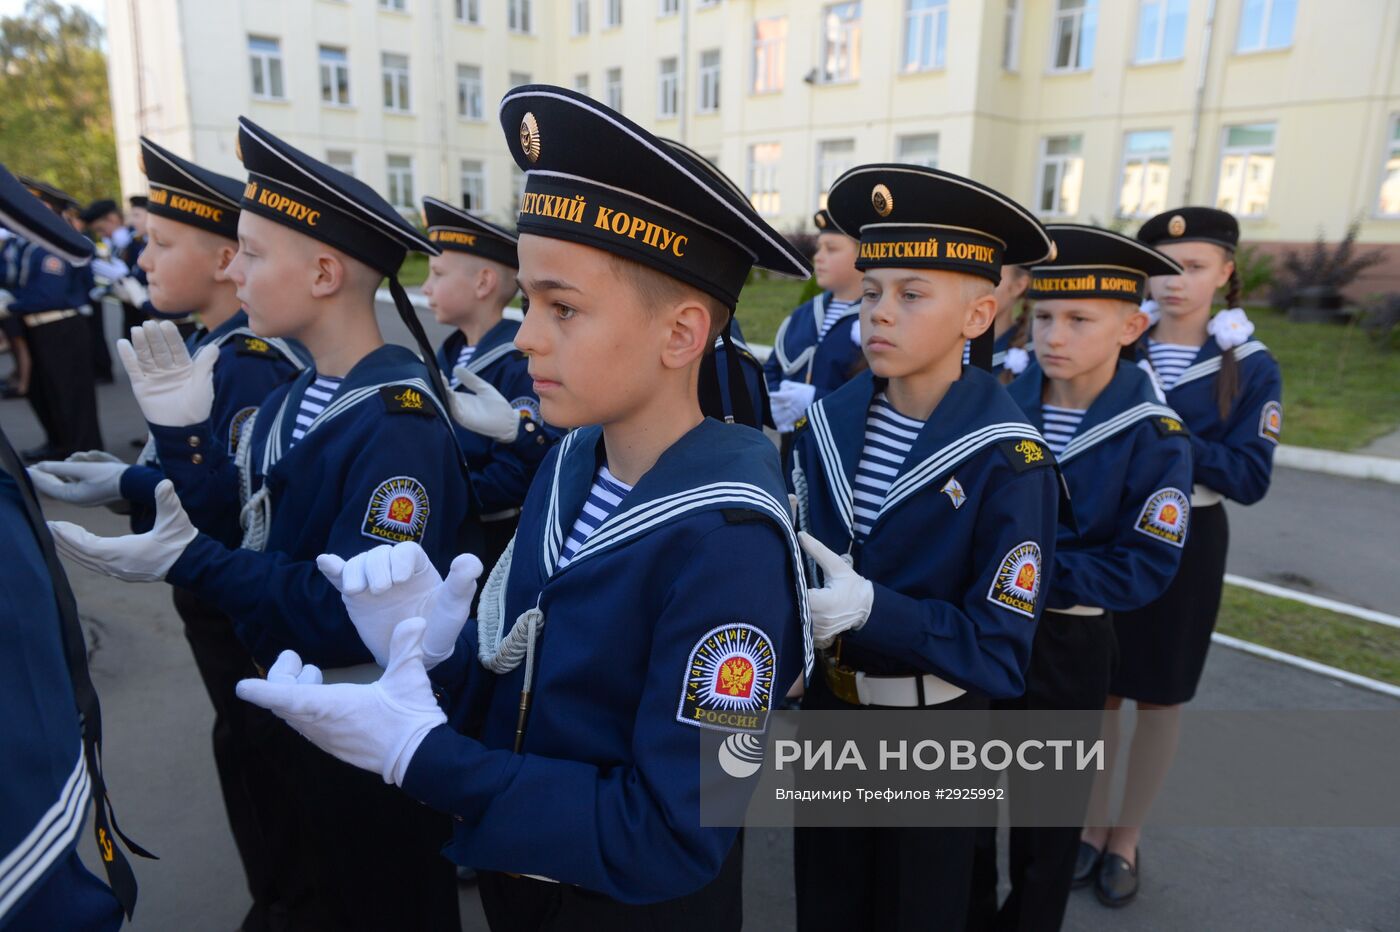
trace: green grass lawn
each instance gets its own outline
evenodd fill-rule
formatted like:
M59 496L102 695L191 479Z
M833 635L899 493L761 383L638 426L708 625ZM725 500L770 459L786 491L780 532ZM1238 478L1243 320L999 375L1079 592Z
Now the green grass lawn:
M1226 584L1217 630L1222 633L1385 682L1400 685L1400 630Z

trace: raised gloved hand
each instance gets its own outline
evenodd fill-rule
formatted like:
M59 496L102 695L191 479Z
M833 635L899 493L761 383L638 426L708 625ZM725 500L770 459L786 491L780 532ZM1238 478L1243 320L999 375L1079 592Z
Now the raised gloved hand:
M375 683L324 685L318 668L304 664L295 652L285 650L269 670L266 680L246 679L237 683L236 694L244 700L271 711L322 750L349 764L380 774L385 782L401 785L412 758L425 736L434 728L446 722L446 716L436 702L422 660L422 643L426 622L420 617L402 621L392 632L385 671Z
M67 461L41 461L27 470L34 487L47 497L85 507L105 505L123 501L120 489L121 477L130 466L122 462L90 461L76 461L71 459Z
M453 376L461 386L467 389L471 394L454 391L449 393L450 412L455 422L466 429L504 443L512 443L519 434L520 416L505 397L488 382L464 367L458 366L453 371Z
M125 461L115 455L103 450L78 451L67 457L66 462L75 463L81 462L86 463L117 463L126 465Z
M837 554L808 533L799 531L799 538L802 548L821 568L825 581L824 588L807 590L814 645L819 648L828 647L838 635L846 631L859 629L868 619L873 603L874 593L872 583L855 572L845 557Z
M48 521L58 552L90 570L127 581L162 581L177 560L198 534L184 510L171 482L163 479L155 488L156 517L152 530L142 534L131 534L108 538L100 537L75 524L62 521Z
M788 380L782 380L778 388L770 391L770 407L777 429L782 432L790 432L798 419L803 415L814 399L816 389L814 385Z
M111 289L112 293L125 303L139 308L149 300L148 288L133 276L126 276L115 282Z
M422 650L423 664L430 669L450 656L467 618L483 567L479 559L470 553L455 557L445 581L440 577L420 545L412 541L379 546L345 560L331 553L318 556L316 565L340 593L352 623L380 666L387 666L393 633L403 620L412 616L426 619L427 627Z
M117 347L121 360L130 378L133 392L147 422L156 426L181 427L197 424L209 418L214 397L213 370L220 350L213 344L200 349L192 360L175 324L169 321L146 321L139 327L132 327L130 340L118 340Z

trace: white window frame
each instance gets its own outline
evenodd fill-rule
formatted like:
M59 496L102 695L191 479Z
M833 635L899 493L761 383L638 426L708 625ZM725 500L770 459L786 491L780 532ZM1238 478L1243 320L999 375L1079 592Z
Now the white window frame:
M507 26L509 32L524 35L534 35L533 0L507 0Z
M678 14L680 9L680 0L659 0L657 16L659 18Z
M321 100L323 105L335 107L352 107L351 84L349 70L348 49L342 47L318 45L318 61L321 86ZM342 57L327 59L324 54L328 52L337 53ZM341 87L341 78L343 78L344 95L338 94ZM330 97L326 97L329 89Z
M603 6L603 14L600 27L605 30L621 28L623 20L623 0L602 0Z
M390 205L401 212L415 211L419 208L415 198L415 160L411 154L390 153L386 155L386 173L385 196ZM404 160L407 165L396 165L394 160Z
M784 87L786 63L786 47L788 28L788 17L784 15L756 19L753 26L751 63L753 71L750 86L751 93L756 95L781 93ZM774 25L781 35L760 38L760 25L765 23Z
M1138 9L1138 30L1133 37L1133 64L1141 65L1180 61L1185 57L1185 22L1189 20L1190 0L1139 0ZM1158 13L1155 49L1150 57L1138 57L1138 45L1144 17L1149 8L1156 8ZM1164 47L1167 31L1167 24L1174 6L1178 8L1178 14L1183 18L1182 41L1182 48L1169 56Z
M937 168L941 153L941 136L937 131L928 132L901 134L895 138L895 161L904 164L912 164L932 168ZM909 158L904 150L909 143L915 139L920 140L931 139L933 143L933 158L931 162L927 160L916 161Z
M948 16L948 0L932 0L932 5L916 10L913 4L922 0L904 0L904 40L901 51L902 60L901 73L908 74L946 69L946 47ZM929 33L932 50L924 48L922 38L926 19L932 21ZM914 36L921 37L915 42Z
M614 110L622 113L623 95L623 71L621 67L606 69L604 77L604 103Z
M722 52L720 48L701 50L699 54L699 65L697 70L698 88L695 111L699 114L713 114L718 112L721 103ZM707 63L706 56L713 56L713 60Z
M459 62L457 66L456 82L457 86L457 109L459 118L472 121L485 121L484 86L481 66Z
M776 216L781 213L781 191L778 180L782 156L782 142L764 142L749 144L747 154L747 192L751 205L762 216ZM758 158L760 149L770 153L775 157L760 162Z
M534 83L533 76L530 72L516 71L510 71L508 74L508 89L529 85Z
M1050 53L1048 61L1048 72L1052 74L1082 73L1092 70L1097 29L1097 0L1082 0L1082 5L1071 8L1064 8L1065 0L1055 0L1055 8L1052 16L1050 34ZM1073 33L1067 64L1061 65L1056 61L1062 25L1070 22ZM1094 35L1086 45L1084 41L1085 19L1092 17ZM1087 62L1085 55L1087 48Z
M815 153L814 176L816 180L816 190L815 203L816 209L824 209L831 184L843 173L856 164L856 141L854 137L818 140Z
M411 60L407 54L394 52L381 52L381 94L385 112L397 114L412 114L411 77ZM402 66L389 61L390 57L403 60ZM388 95L383 94L387 89Z
M818 79L823 84L851 83L859 80L860 75L863 8L861 0L841 0L837 2L824 4L819 24L820 48ZM848 19L836 19L837 9L855 8L855 16Z
M1265 5L1255 44L1246 46L1243 32L1245 15L1250 0L1244 0L1241 4L1234 52L1238 54L1248 54L1283 50L1291 48L1295 40L1297 25L1297 0L1293 0L1293 18L1287 42L1277 45L1268 45L1268 38L1276 4L1281 0L1257 0Z
M326 149L325 160L327 165L353 177L357 177L356 156L354 150L344 149ZM336 159L338 155L348 156L348 169L342 165L336 165Z
M590 30L590 8L591 0L571 0L571 35L576 37L587 35Z
M658 88L657 111L658 119L673 119L678 116L679 88L679 62L677 57L671 56L658 60Z
M249 34L246 39L250 66L250 92L254 100L287 100L286 92L285 71L281 50L280 39L268 36ZM254 42L271 44L273 48L254 48ZM264 89L261 93L256 87L260 78ZM278 92L274 93L275 85Z
M1151 216L1166 209L1166 202L1154 209L1143 209L1147 180L1147 171L1155 160L1166 162L1167 184L1170 185L1172 133L1171 129L1154 129L1144 128L1126 131L1123 135L1122 152L1120 163L1118 194L1114 208L1115 216L1126 219L1139 219ZM1127 183L1127 171L1135 163L1143 165L1143 174L1137 196L1137 209L1130 212L1123 212L1123 191ZM1167 139L1163 148L1132 152L1129 141L1134 135L1147 133L1166 133Z
M488 187L486 177L486 162L481 159L468 159L464 158L459 160L459 187L462 195L466 195L474 186L480 197L473 197L470 210L479 213L488 211L487 200ZM469 169L468 165L475 166L475 170Z
M1006 5L1003 14L1003 35L1001 68L1009 73L1019 73L1019 64L1023 7L1021 0L1005 0Z
M1214 203L1219 204L1224 180L1224 161L1231 156L1243 156L1244 160L1240 174L1239 187L1235 195L1236 209L1229 211L1239 218L1246 219L1266 217L1272 200L1272 173L1277 163L1276 153L1278 126L1276 121L1234 124L1222 126L1220 156L1217 165L1217 178ZM1248 182L1249 168L1254 157L1266 155L1272 160L1269 189L1264 209L1258 212L1244 211L1245 188ZM1242 145L1232 146L1228 144L1230 130L1266 126L1271 129L1271 140L1268 146L1256 145Z
M481 25L481 10L480 6L481 0L454 0L454 14L456 22L471 25Z
M587 96L591 96L590 83L591 85L590 75L586 72L574 74L573 85L573 89L578 92Z
M1083 134L1058 134L1041 137L1037 165L1035 211L1039 216L1055 218L1076 216L1082 207L1082 190L1084 175ZM1059 207L1065 182L1073 162L1077 162L1080 187L1073 210L1064 210ZM1055 193L1055 206L1048 209L1043 207L1046 190L1045 180L1046 168L1052 164L1057 166L1053 188ZM1051 140L1077 140L1077 151L1051 155L1049 151Z
M512 161L510 167L510 216L518 216L523 199L526 183L526 174Z
M1388 121L1384 152L1374 203L1373 215L1378 219L1394 220L1400 218L1400 113L1393 113ZM1386 213L1382 208L1382 197L1389 174L1389 164L1393 159L1397 164L1397 182L1396 211Z
M396 13L407 13L407 0L378 0L378 8L382 11Z

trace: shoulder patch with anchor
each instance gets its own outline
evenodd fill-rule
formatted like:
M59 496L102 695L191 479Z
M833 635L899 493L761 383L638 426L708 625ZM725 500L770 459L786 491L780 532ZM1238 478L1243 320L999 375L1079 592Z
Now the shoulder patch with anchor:
M761 629L749 624L737 622L716 627L701 637L691 651L684 671L680 702L676 716L677 721L692 726L732 732L763 733L771 706L776 666L776 656L770 639Z
M1042 442L1029 438L1020 438L1003 441L997 444L1016 473L1020 473L1035 468L1054 465L1053 455L1048 447Z
M281 359L281 354L269 342L255 336L241 335L235 340L235 350L238 355L254 356L269 359Z
M381 386L379 393L388 413L403 413L435 416L435 409L420 389L406 385Z
M1160 434L1164 436L1189 436L1189 432L1182 421L1177 418L1164 415L1152 417L1152 422Z

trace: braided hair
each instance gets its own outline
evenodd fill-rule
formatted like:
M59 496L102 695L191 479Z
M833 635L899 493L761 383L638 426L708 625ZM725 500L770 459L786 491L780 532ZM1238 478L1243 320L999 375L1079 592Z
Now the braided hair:
M1233 348L1222 349L1221 366L1216 383L1215 397L1219 414L1223 421L1228 416L1240 389L1239 364ZM1241 285L1237 269L1233 265L1233 255L1231 255L1232 269L1226 287L1225 303L1227 308L1238 307L1241 296Z

